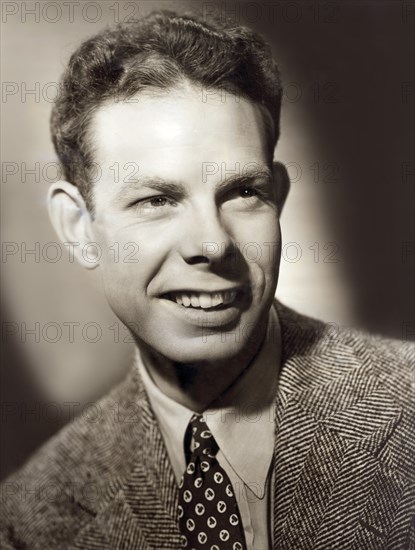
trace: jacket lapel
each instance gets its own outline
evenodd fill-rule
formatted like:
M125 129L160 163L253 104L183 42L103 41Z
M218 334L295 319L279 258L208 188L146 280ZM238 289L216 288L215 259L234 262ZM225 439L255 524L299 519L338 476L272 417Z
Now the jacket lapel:
M137 457L136 464L127 480L121 493L125 507L131 515L133 525L139 529L147 544L150 548L171 549L180 547L180 536L177 517L178 489L176 482L162 437L148 403L146 394L144 397L143 409L148 413L142 435L143 447ZM117 544L116 549L124 546ZM137 549L143 546L136 546Z
M282 327L283 359L276 405L276 425L274 505L274 546L281 549L350 548L357 533L362 530L361 519L373 483L380 470L380 458L384 459L384 446L400 417L400 410L385 388L350 347L337 341L336 334L323 333L324 325L317 322L305 327L301 317L277 304Z
M90 502L79 502L80 506L89 510L93 519L81 530L73 544L72 548L128 549L132 548L147 549L172 549L180 547L180 536L176 515L178 499L178 489L163 441L137 369L134 364L131 372L123 385L113 393L110 402L103 403L103 408L112 412L103 422L110 425L101 427L103 432L107 432L107 448L109 453L113 449L122 450L123 464L119 471L113 468L108 472L108 464L114 463L110 456L103 457L99 464L92 463L90 468L94 470L93 478L98 480L103 476L103 485L99 500L94 508Z

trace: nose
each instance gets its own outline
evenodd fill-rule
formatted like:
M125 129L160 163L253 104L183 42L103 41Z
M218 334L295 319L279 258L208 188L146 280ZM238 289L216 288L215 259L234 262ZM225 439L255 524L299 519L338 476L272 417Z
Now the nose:
M180 247L180 252L185 262L191 265L198 264L205 264L210 265L225 261L228 258L235 252L235 244L231 232L231 228L224 222L215 204L209 207L206 203L199 208L194 208L188 215L183 229Z

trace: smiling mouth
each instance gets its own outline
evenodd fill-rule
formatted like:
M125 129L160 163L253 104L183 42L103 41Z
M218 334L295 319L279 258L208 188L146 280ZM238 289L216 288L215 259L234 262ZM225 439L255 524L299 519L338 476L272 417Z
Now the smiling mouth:
M162 296L164 298L186 308L191 308L205 310L216 310L223 309L231 305L235 302L239 291L236 289L217 292L211 292L177 291L168 293Z

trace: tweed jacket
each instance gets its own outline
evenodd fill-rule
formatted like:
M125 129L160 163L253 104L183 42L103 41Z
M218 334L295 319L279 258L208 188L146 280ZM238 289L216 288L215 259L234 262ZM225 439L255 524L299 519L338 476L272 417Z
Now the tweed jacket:
M274 457L275 497L272 505L274 548L281 550L382 550L415 549L415 465L414 348L411 344L371 337L352 330L340 330L296 313L277 302L282 336L282 364L275 407L276 433ZM79 416L42 447L26 465L2 484L2 509L1 548L105 550L112 549L171 550L180 548L177 513L178 489L164 444L137 369L133 367L122 383L96 404L100 414Z

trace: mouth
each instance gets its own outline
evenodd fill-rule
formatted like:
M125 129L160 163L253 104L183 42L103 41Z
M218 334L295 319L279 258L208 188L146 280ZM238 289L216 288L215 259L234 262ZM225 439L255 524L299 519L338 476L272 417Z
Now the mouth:
M211 311L224 309L235 303L242 289L231 289L222 291L210 292L182 291L175 291L162 295L162 298L169 300L185 308Z

